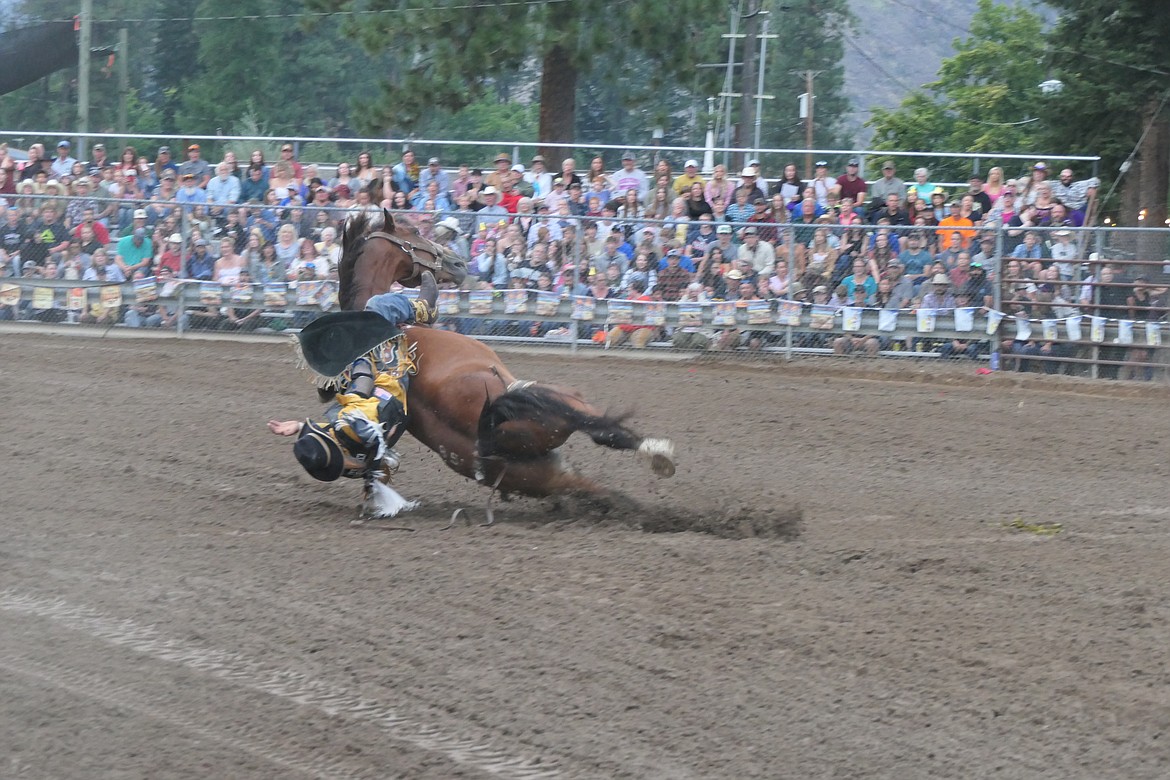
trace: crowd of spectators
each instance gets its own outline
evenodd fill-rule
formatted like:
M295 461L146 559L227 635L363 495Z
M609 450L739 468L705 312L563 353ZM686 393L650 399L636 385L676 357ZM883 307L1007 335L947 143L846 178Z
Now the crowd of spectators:
M1092 268L1093 278L1081 279L1085 251L1071 229L1081 226L1098 181L1063 170L1053 179L1043 161L1015 179L997 167L955 191L933 184L926 168L917 168L908 182L898 177L894 161L882 162L879 177L869 182L859 175L860 159L852 158L838 176L819 160L812 178L802 179L792 163L771 179L754 159L734 176L721 164L705 176L694 159L677 171L662 157L646 172L629 152L613 170L598 156L581 170L572 157L550 166L540 154L522 163L501 152L487 169L417 159L409 149L393 165L377 165L368 151L324 169L297 161L293 144L283 144L275 163L253 149L245 162L230 150L214 165L194 143L175 156L168 145L157 148L152 158L127 145L112 157L99 142L86 162L72 158L70 142L61 140L51 157L39 143L29 148L27 164L15 162L0 144L0 275L116 282L148 277L218 282L227 286L336 280L341 220L353 212L399 209L427 237L437 236L469 260L468 287L483 290L528 289L593 298L683 302L793 300L821 306L887 309L991 307L998 282L1004 312L1041 319L1093 305L1115 309L1108 317L1136 307L1148 315L1160 305L1159 288L1120 288L1125 296L1092 294L1115 270ZM767 340L760 333L680 327L673 333L627 326L605 330L597 325L602 338L641 346L669 335L678 346L762 346ZM865 352L892 346L873 337L832 339L816 333L804 336L804 343ZM260 320L209 306L195 322L208 327L255 327ZM124 307L126 324L172 325L177 313L156 307ZM924 342L945 355L974 355L986 344ZM1005 349L1026 356L1056 345L1012 343ZM549 325L524 323L534 336L548 331Z

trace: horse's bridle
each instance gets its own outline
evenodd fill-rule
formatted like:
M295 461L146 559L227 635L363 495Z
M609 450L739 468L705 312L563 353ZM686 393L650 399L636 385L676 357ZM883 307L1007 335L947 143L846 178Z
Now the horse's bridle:
M379 238L388 241L403 251L409 257L413 264L413 274L400 282L404 284L417 281L423 270L430 270L438 278L442 269L442 262L443 250L433 242L421 236L417 237L421 243L417 243L399 236L381 231L373 231L366 235L367 239ZM425 257L420 257L419 253L429 254L429 259Z

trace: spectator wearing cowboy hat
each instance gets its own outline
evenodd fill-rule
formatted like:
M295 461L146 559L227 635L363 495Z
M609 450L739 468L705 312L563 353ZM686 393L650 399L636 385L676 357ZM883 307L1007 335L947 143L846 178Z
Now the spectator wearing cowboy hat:
M498 226L507 223L510 217L508 211L498 203L499 191L493 186L487 186L481 191L480 195L483 207L476 212L476 232L486 229L493 230Z
M493 172L487 175L484 179L485 186L490 186L500 190L504 182L510 178L512 162L510 156L504 153L500 153L492 160L495 167Z
M921 300L921 307L925 309L944 310L952 310L956 307L955 299L951 292L951 279L944 273L937 273L933 277L929 286L923 285L925 292Z
M469 244L461 228L460 222L455 216L448 216L438 221L434 228L434 240L441 245L446 247L467 261L471 261Z
M766 194L758 184L758 171L755 167L749 166L742 169L740 174L741 182L739 189L746 189L748 195L746 203L750 204L758 198L767 198Z

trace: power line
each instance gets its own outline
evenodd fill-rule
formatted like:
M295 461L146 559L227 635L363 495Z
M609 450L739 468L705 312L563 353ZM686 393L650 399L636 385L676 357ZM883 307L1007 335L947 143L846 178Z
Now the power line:
M1083 52L1065 48L1054 48L1050 51L1074 55L1091 59L1121 67L1141 72L1149 73L1162 76L1170 76L1170 73L1153 68L1145 67L1129 64L1086 52Z
M961 32L967 37L973 37L970 30L956 23L950 19L923 8L918 5L914 5L903 0L891 0L896 4L913 11L917 14L931 17L937 21L955 29Z
M572 0L503 0L487 6L481 3L468 3L445 6L423 6L407 8L325 11L304 11L280 13L224 15L219 16L161 17L98 19L92 20L97 24L156 23L179 22L240 21L250 21L280 19L319 18L333 16L347 16L351 17L384 15L431 11L479 10L503 7L534 6L538 7L569 2ZM73 17L66 19L45 20L48 21L73 21Z
M870 55L848 36L843 36L842 39L876 69L907 92L914 92L915 90L889 71Z
M976 124L997 127L1013 127L1028 124L1039 121L1039 118L1031 118L1015 122L991 122L967 118L960 116L955 116L955 120Z

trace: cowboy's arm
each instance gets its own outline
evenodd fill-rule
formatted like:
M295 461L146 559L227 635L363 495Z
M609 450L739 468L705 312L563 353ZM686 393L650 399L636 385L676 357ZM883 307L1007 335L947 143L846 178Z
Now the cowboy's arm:
M350 381L346 391L349 394L359 395L364 398L369 398L374 394L375 383L374 368L369 358L361 358L353 363L350 370Z

